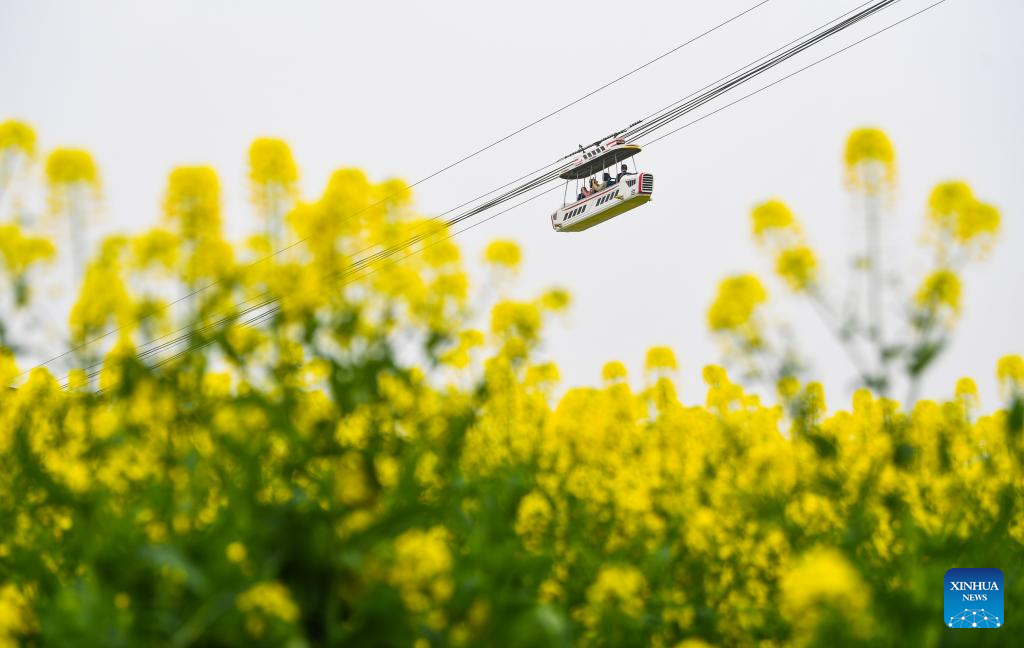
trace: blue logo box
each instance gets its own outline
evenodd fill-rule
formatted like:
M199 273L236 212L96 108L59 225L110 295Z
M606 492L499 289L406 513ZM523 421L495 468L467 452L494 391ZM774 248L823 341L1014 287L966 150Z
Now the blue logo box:
M985 628L1000 628L1005 623L1004 612L1004 576L1000 569L993 568L952 568L945 573L944 613L946 626L952 628L980 629Z

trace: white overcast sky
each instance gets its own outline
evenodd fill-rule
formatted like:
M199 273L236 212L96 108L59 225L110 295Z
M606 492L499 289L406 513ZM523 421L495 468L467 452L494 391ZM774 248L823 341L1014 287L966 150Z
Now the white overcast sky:
M83 145L94 153L103 171L107 231L142 229L155 223L167 171L176 164L211 163L220 170L231 235L240 238L253 220L246 201L245 154L251 138L267 135L288 139L300 164L306 197L318 196L332 168L357 165L378 179L397 175L411 182L565 103L756 3L752 0L652 2L340 2L288 1L67 2L6 0L0 3L0 118L25 118L37 128L43 148ZM885 220L889 269L913 286L929 267L918 247L927 192L940 179L963 178L1003 211L1003 236L992 257L966 274L964 315L954 344L929 377L924 395L947 396L961 374L977 378L986 410L998 404L994 365L1005 352L1023 352L1021 282L1024 276L1022 91L1024 2L1010 0L949 0L929 12L657 144L638 159L658 179L652 204L583 234L554 234L547 219L560 195L507 213L461 237L471 258L493 237L516 239L526 250L519 291L524 296L557 282L576 298L570 315L548 331L544 353L559 363L567 384L596 383L605 360L622 359L639 381L646 347L665 343L677 351L684 402L702 401L701 366L718 360L718 348L705 329L705 313L719 279L730 273L770 269L749 240L749 209L773 195L787 200L802 219L831 279L842 286L855 214L842 184L841 151L848 131L867 124L887 129L899 155L899 196ZM860 0L773 0L754 13L417 189L417 207L426 214L439 213L648 114L855 6ZM792 320L803 349L826 382L832 408L847 405L852 372L808 307L771 280L773 318ZM931 3L903 0L895 8L789 63L786 69L742 88L741 95Z

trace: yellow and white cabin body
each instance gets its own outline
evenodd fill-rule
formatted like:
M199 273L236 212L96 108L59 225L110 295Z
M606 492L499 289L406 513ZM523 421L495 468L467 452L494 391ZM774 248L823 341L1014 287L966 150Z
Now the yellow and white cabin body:
M602 175L605 182L604 186L588 196L565 204L551 216L552 226L556 232L580 232L649 202L653 192L653 174L646 172L617 172L617 164L641 152L640 146L626 143L623 139L612 139L595 146L592 150L584 152L560 177L566 180L582 180L588 188L587 178Z

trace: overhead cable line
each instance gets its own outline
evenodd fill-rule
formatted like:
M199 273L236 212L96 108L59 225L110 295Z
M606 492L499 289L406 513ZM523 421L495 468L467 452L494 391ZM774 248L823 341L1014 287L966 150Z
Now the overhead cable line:
M777 66L820 42L897 3L902 0L880 0L833 25L819 30L813 34L800 40L759 64L731 78L694 98L664 112L655 118L643 121L641 125L627 131L624 136L627 139L638 139L654 132L682 116L691 112L753 78Z
M864 42L914 18L939 5L943 4L947 0L937 0L937 1L913 13L846 46L792 72L760 88L718 108L696 119L646 142L643 146L649 146L670 136L727 108L762 92L828 60Z
M338 286L342 287L366 278L380 270L390 267L445 241L464 233L517 208L553 192L560 187L551 187L500 211L494 213L430 243L384 265L373 266L358 276L347 279ZM197 344L186 348L151 365L150 369L156 369L177 359L206 347L212 343L213 339L204 339ZM239 326L258 326L281 310L279 302L266 311L238 323ZM97 378L103 370L98 370L87 375L88 381Z
M434 171L399 190L373 203L343 217L351 218L383 204L444 173L578 104L663 59L702 39L761 7L772 0L761 0L755 4L623 74L534 120ZM122 330L122 326L118 326L103 333L79 343L65 351L33 366L15 378L20 378L32 370L52 363ZM140 323L167 309L219 284L222 281L218 279L197 288L136 320L135 324ZM272 259L289 250L307 241L308 237L299 239L276 251L249 263L250 267Z
M703 120L709 116L749 98L769 88L888 30L946 1L939 0L933 4L915 13L900 20L773 82L766 86L737 99L654 140L647 143L648 145ZM543 174L472 209L446 221L445 226L449 227L524 193L542 186L557 177L559 169ZM417 236L385 249L359 260L343 273L346 276L359 272L377 262L387 259L424 240L428 236ZM553 187L538 195L480 221L458 232L449 234L444 240L504 213L557 188ZM240 324L245 325L251 321L257 323L263 321L279 311L280 307L276 306ZM160 345L158 352L186 341L191 336L187 335L172 341L166 345ZM271 299L251 309L247 309L246 313L272 305L277 300ZM884 0L881 4L888 6L901 0ZM178 357L182 353L188 353L188 348L172 357ZM419 250L401 258L405 258L423 250ZM858 21L846 22L847 26ZM372 269L368 274L372 274L377 269ZM236 314L230 320L238 319ZM678 117L664 123L669 123Z

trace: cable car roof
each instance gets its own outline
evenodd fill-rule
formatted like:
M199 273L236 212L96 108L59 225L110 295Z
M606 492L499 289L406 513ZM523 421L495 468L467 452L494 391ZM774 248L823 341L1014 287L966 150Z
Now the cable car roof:
M609 146L605 144L592 151L586 153L574 162L574 166L560 175L561 179L581 179L595 174L622 161L635 155L641 151L641 146L634 144L622 144Z

